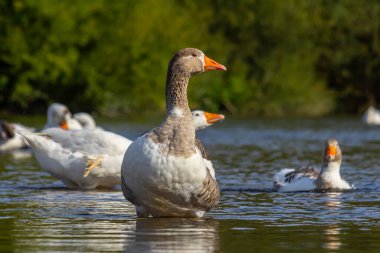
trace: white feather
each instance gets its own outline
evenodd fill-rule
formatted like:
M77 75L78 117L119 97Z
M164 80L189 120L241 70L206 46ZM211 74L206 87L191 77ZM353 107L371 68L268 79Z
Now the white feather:
M120 183L120 170L124 154L131 141L121 136L108 132L100 130L88 130L66 131L56 128L45 129L42 134L23 134L29 143L36 158L41 168L48 172L54 177L61 180L64 184L70 188L83 189L93 189L98 187L107 188L111 188ZM88 176L84 177L84 173L89 166L93 161L98 161L90 172Z
M314 183L316 179L316 178L302 176L301 174L296 174L294 178L291 182L286 182L285 179L285 175L294 171L296 170L294 169L284 168L286 169L281 169L281 171L275 174L274 179L274 184L277 191L282 192L304 191L309 191L315 189L315 185Z

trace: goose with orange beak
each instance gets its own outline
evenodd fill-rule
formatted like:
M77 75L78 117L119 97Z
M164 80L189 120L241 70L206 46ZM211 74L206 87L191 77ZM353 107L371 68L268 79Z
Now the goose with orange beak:
M94 129L89 128L76 131L65 131L59 128L50 128L46 129L41 133L34 134L21 131L24 137L20 136L25 142L29 142L30 146L37 161L42 169L48 172L54 177L60 180L69 188L87 190L97 188L112 188L117 185L120 185L120 168L123 160L124 154L131 142L130 140L122 136L95 127ZM221 119L225 117L220 114L214 114L201 111L193 111L193 118L197 128L204 128L209 126ZM209 169L211 175L215 175L211 162L206 160L207 156L204 147L198 140L196 144L199 149L204 152L204 157Z
M225 119L225 116L222 114L216 114L199 110L195 110L191 112L193 113L192 114L194 121L195 130L198 130L206 128L216 123Z
M334 189L345 190L353 188L345 181L340 177L340 170L342 159L342 152L337 140L333 138L326 140L325 147L322 158L322 166L321 170L310 167L298 169L291 169L287 168L283 169L274 176L274 190L282 192L304 191L319 190L329 190Z
M35 129L16 123L9 123L5 121L0 122L0 152L9 151L28 147L28 143L18 132L30 133L35 131ZM77 121L71 117L71 113L65 105L57 103L53 103L48 107L47 114L47 122L43 129L46 129L54 127L58 127L65 130L77 130L82 128L78 121Z
M43 130L44 129L55 127L60 127L61 129L68 130L77 130L82 129L82 127L80 123L76 120L72 118L72 115L70 111L65 105L58 103L52 103L48 108L47 113L47 117L48 123L44 126Z
M216 179L199 149L195 144L195 130L194 121L188 105L187 92L188 82L192 76L209 70L227 70L224 66L205 56L202 51L192 48L186 48L177 52L170 61L168 68L166 86L166 99L167 115L162 124L136 139L129 147L125 153L121 169L123 194L128 201L135 205L137 216L142 217L201 217L208 211L217 205L219 201L220 193Z
M194 121L195 130L198 131L198 130L206 128L220 121L224 120L225 116L222 114L216 114L199 110L193 110L192 114ZM195 140L195 144L197 148L201 151L202 156L207 164L207 166L209 169L211 175L215 178L215 172L212 163L209 159L207 150L206 149L202 143L197 137Z

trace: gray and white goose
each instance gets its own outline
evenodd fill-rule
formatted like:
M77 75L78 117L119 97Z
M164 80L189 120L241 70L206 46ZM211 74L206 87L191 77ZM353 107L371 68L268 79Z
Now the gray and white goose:
M188 105L187 92L188 83L191 76L209 70L227 70L224 66L206 57L202 51L192 48L186 48L177 52L170 61L167 74L166 91L167 116L163 123L135 140L126 151L121 168L123 193L126 199L135 205L137 215L141 217L202 217L205 213L218 204L220 196L220 192L216 179L211 174L206 161L202 156L201 151L195 146L195 129L192 115Z
M316 190L339 189L344 190L353 188L345 181L340 177L340 170L342 159L342 152L337 140L333 138L326 140L322 158L322 166L321 170L310 167L295 169L286 168L275 174L274 179L274 189L277 191L284 192L307 191Z

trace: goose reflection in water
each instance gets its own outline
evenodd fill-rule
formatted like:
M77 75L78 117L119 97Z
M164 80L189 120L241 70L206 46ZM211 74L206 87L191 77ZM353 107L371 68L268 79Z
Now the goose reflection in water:
M325 230L324 232L326 236L326 243L325 241L324 248L325 248L329 251L326 252L334 252L340 248L342 244L340 238L340 227L336 225L329 225Z
M342 195L341 197L342 192L328 192L327 194L326 192L327 198L326 205L329 210L334 210L340 208L342 203L341 200Z
M125 251L128 252L214 252L219 249L219 240L218 231L219 221L212 219L193 219L171 218L160 218L156 219L146 218L142 218L135 221L135 229L126 231Z
M339 250L342 244L341 242L340 235L341 228L336 224L329 224L323 233L326 235L326 241L323 246L329 251L326 252L334 252L337 250ZM330 192L326 194L328 198L326 204L327 207L331 212L340 208L342 203L341 200L342 195L341 197L342 192Z

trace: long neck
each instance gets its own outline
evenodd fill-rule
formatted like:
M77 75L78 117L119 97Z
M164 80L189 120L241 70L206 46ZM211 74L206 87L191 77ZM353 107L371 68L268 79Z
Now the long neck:
M167 80L166 87L166 102L167 112L169 115L178 113L179 111L186 115L192 116L188 105L187 92L188 83L190 78L190 74L188 73L170 70L168 70Z
M320 188L335 188L337 183L341 182L340 169L341 163L340 161L336 161L330 162L324 161L322 164L322 168L318 179L317 182Z
M322 165L321 174L335 174L335 173L339 174L340 172L340 170L341 162L335 161L333 162L328 162L330 163L324 162Z
M169 154L175 154L173 155L188 157L195 153L194 145L195 141L195 132L194 121L188 105L187 94L187 87L190 76L183 73L168 71L167 85L166 89L167 117L160 127L154 129L150 136L153 140L162 144L166 147L165 151Z

